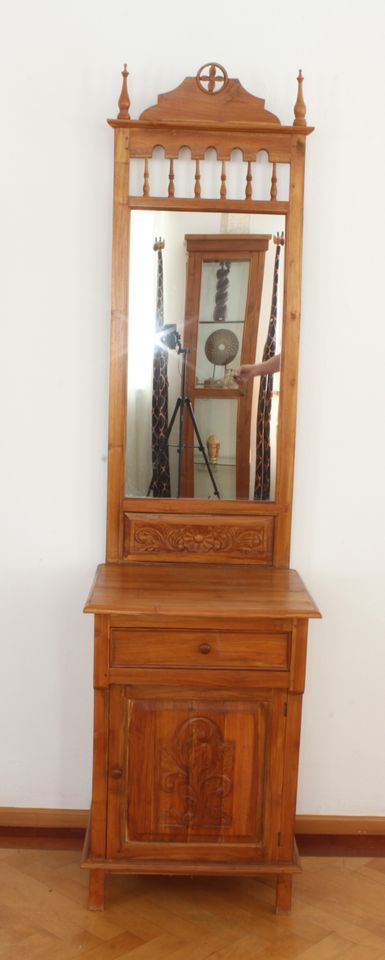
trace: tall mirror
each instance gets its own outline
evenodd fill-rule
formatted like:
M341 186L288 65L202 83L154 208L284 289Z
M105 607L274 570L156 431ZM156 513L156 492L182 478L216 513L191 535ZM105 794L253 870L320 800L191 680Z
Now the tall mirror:
M210 561L287 565L289 559L296 412L305 143L313 128L307 126L300 71L293 120L288 126L216 62L185 78L177 88L162 95L136 119L132 119L125 67L117 117L109 121L115 132L107 545L107 560L198 560L201 555Z
M131 212L130 246L125 493L126 497L181 497L223 500L275 500L275 490L280 381L279 360L281 347L284 283L285 215L273 214L161 210L148 209ZM276 357L275 372L254 374L254 366Z

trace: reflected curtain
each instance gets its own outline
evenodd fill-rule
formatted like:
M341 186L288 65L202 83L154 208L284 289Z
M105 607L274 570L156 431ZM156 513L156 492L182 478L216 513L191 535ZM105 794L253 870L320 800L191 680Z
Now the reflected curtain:
M273 388L273 373L261 377L258 402L257 419L256 452L256 472L255 479L254 500L268 500L270 496L271 474L271 457L270 430ZM268 331L262 357L263 362L270 359L276 354L277 313L280 253L281 247L284 242L283 236L277 235L274 239L276 246L273 281L272 299Z
M151 484L152 496L157 497L171 497L168 443L162 449L162 443L166 435L168 424L168 352L158 344L154 347L153 368L152 415L152 465L153 471ZM157 288L156 311L156 334L159 335L164 325L163 268L163 251L165 242L159 238L154 244L154 250L157 254Z

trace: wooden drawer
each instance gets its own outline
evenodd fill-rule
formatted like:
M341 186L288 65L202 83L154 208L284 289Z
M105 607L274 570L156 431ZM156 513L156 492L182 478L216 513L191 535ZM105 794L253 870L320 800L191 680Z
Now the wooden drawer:
M191 630L174 630L129 629L118 627L112 627L110 633L110 667L139 666L169 666L206 668L234 668L262 670L266 669L287 670L289 666L289 633L268 633L217 631L200 632Z

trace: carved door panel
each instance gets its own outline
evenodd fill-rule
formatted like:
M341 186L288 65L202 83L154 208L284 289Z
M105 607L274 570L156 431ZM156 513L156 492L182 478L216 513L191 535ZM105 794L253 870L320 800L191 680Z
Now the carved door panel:
M134 699L132 688L113 687L111 693L111 716L109 766L108 857L171 859L260 860L279 856L277 850L282 782L284 733L284 693L280 691L261 691L257 698L246 702L187 699L167 700Z

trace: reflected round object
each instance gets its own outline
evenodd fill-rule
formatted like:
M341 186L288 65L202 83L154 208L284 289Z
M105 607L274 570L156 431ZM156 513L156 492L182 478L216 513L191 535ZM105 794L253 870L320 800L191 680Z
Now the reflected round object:
M236 335L231 330L221 329L214 332L207 338L204 349L207 359L214 365L226 365L236 357L239 347L239 341Z

